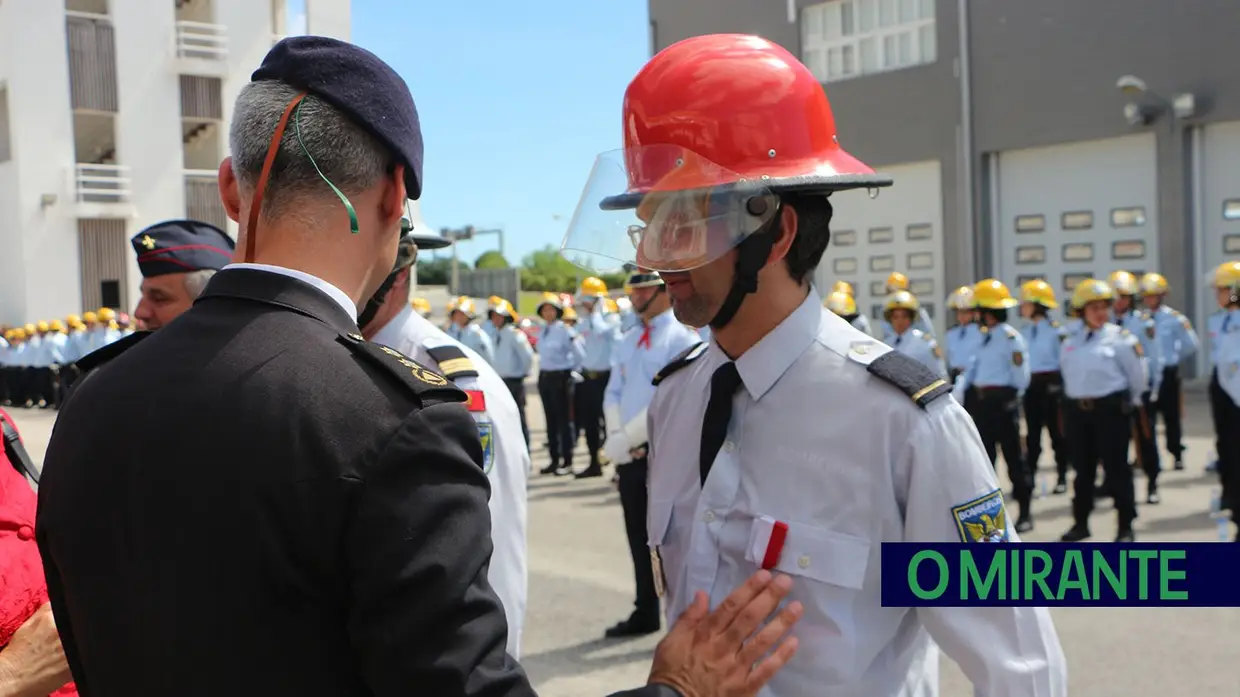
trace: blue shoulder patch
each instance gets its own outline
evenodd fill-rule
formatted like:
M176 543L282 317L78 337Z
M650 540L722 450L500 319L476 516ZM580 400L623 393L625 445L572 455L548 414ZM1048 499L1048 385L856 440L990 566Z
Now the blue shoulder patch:
M480 441L483 449L483 465L484 473L489 474L493 468L495 463L495 451L493 427L492 423L485 421L478 421L477 425L479 432Z
M1006 513L1001 489L996 489L980 497L953 507L951 510L962 542L996 543L1009 541L1007 528Z

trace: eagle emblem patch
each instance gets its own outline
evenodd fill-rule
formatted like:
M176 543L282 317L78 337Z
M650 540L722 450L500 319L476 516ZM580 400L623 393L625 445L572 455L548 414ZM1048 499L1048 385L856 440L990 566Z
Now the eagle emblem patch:
M997 489L985 495L954 507L951 509L962 542L991 543L1007 542L1006 513L1001 490Z
M489 474L494 467L495 459L495 449L493 433L493 423L484 421L478 421L477 423L481 445L483 450L483 463L484 473Z

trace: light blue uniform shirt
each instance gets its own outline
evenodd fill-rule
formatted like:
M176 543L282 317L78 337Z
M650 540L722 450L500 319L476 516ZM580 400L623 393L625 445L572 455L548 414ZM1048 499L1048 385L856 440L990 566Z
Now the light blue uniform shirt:
M857 314L850 323L855 328L867 334L871 334L872 335L870 322L867 316L863 314Z
M957 380L957 390L963 390L973 387L1013 387L1022 395L1031 380L1028 351L1023 338L1017 330L1007 323L999 323L985 332L980 346L965 372Z
M1060 349L1062 340L1067 337L1067 332L1057 323L1044 317L1026 322L1021 328L1021 333L1028 347L1031 373L1059 372L1060 368Z
M670 309L653 318L650 323L649 346L640 343L646 328L641 324L625 333L617 345L604 400L605 407L618 406L622 423L627 424L646 410L654 396L656 389L652 382L655 375L683 351L700 342L697 332L677 321Z
M1219 385L1235 404L1240 405L1240 310L1232 310L1223 315L1219 323L1219 331L1212 343L1216 348ZM1220 430L1226 429L1228 425L1220 424Z
M641 320L637 313L631 310L626 310L619 313L620 319L620 330L622 335L632 328L641 324Z
M27 358L29 367L36 368L43 368L50 367L53 363L52 347L45 336L36 336L27 341Z
M938 375L942 376L946 373L938 344L933 338L917 329L910 328L903 334L894 335L892 346L895 350L908 356L921 363Z
M932 338L935 338L935 334L931 320L927 312L924 308L919 308L916 318L912 324L912 328L927 334ZM890 323L884 319L879 322L881 336L881 340L890 346L895 333Z
M1154 321L1164 367L1178 366L1184 360L1194 355L1199 348L1200 341L1189 319L1181 313L1165 305L1149 313Z
M1145 369L1149 379L1148 389L1157 394L1161 385L1163 374L1163 360L1154 320L1145 313L1130 310L1121 317L1117 317L1117 323L1138 339L1141 345L1144 356Z
M602 302L595 304L593 310L584 316L578 325L579 333L583 346L584 357L580 367L585 371L598 372L611 370L613 349L621 337L618 317L611 313L605 313Z
M497 329L493 323L492 323L489 318L480 322L480 326L484 333L494 346L497 335Z
M584 358L584 353L580 341L575 332L560 320L555 320L542 327L537 345L541 371L554 371L577 370Z
M72 349L69 344L69 338L66 334L59 332L49 332L44 338L44 344L52 365L65 365L73 362L72 353Z
M1141 394L1146 390L1146 377L1142 359L1138 352L1139 340L1129 332L1114 324L1107 323L1097 330L1087 330L1068 336L1061 349L1061 368L1065 396L1071 399L1094 399L1108 396L1117 392L1127 391L1132 404L1141 404Z
M523 378L529 374L531 368L534 353L524 332L519 329L513 324L509 323L502 329L497 330L495 334L494 357L492 364L498 374L503 378L511 379L516 378Z
M1210 360L1212 365L1218 365L1218 344L1223 328L1224 323L1228 322L1228 328L1230 328L1230 323L1227 319L1229 312L1221 310L1213 313L1207 317L1206 327L1210 345Z
M980 348L984 337L979 325L975 322L950 328L946 334L947 359L952 370L964 371Z
M447 333L451 338L459 342L477 353L489 363L493 363L494 357L494 349L491 341L480 325L470 322L463 327L453 324Z

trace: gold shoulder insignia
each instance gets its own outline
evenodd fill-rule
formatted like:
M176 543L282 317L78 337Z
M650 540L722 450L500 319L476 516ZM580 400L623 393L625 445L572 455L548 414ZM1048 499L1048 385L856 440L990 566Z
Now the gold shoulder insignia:
M367 360L371 365L382 368L397 378L419 396L425 402L428 398L438 402L467 402L467 395L452 385L446 377L418 363L389 347L367 341L354 334L340 334L337 339L357 355Z
M674 358L655 375L652 381L652 385L656 386L676 372L690 364L699 358L704 354L707 347L706 342L698 342L682 352Z
M431 347L426 345L426 351L436 363L440 371L447 378L454 381L460 378L471 377L478 377L479 373L472 361L459 347L449 344Z

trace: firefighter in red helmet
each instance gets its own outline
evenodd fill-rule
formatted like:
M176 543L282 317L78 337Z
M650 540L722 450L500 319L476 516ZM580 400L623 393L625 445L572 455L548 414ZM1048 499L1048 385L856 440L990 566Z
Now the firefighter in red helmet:
M1065 659L1046 608L900 608L881 605L879 551L883 542L1015 542L1000 485L971 420L936 372L868 336L824 308L811 279L828 244L833 202L881 206L847 190L884 188L893 182L842 150L828 98L818 80L789 52L763 37L712 34L684 40L661 51L633 78L623 103L623 151L599 156L563 244L567 259L606 272L631 262L662 274L677 320L713 330L711 342L691 347L658 373L649 410L649 536L657 585L665 590L667 615L674 618L701 589L716 603L758 566L791 575L805 615L796 632L802 656L771 679L769 694L784 697L836 692L888 696L937 693L937 644L963 666L980 694L1065 696Z

